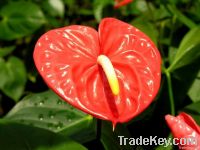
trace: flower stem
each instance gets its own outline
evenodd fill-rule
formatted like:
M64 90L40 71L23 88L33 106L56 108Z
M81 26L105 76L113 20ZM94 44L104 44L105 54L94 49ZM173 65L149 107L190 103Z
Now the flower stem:
M96 135L96 139L99 140L101 139L102 125L102 120L101 119L97 119L97 128Z
M165 71L165 73L167 80L168 88L169 98L171 111L171 115L175 115L175 110L174 101L173 92L172 85L171 76L170 71L169 73L166 69Z

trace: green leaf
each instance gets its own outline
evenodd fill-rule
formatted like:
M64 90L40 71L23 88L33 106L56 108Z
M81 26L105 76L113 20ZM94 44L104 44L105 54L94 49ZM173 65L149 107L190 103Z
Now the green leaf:
M168 71L172 72L173 71L177 69L185 66L190 64L194 62L200 58L200 38L196 35L200 35L200 26L197 27L189 31L185 36L181 42L181 43L178 49L175 57L174 60L170 66L169 65Z
M175 57L177 52L177 48L173 47L169 47L169 52L168 56L169 60L169 62L171 65Z
M79 14L87 16L91 16L90 15L92 16L93 15L93 11L90 9L80 8L79 10Z
M188 92L188 94L192 101L195 102L200 101L200 71L199 71L197 76L195 80L190 88Z
M19 124L10 122L4 120L0 120L0 145L2 150L68 150L86 150L86 148L78 143L70 139L54 133L47 130L41 129L36 127Z
M134 2L128 4L127 7L128 14L140 15L146 12L148 12L148 8L147 4L145 0L134 0Z
M155 20L161 20L172 16L171 15L169 12L170 11L167 11L165 7L162 5L159 6L161 7L152 11L154 12L151 12L155 15L153 16Z
M191 5L191 9L187 12L191 14L189 15L193 17L193 18L197 18L200 19L200 1L196 1L192 2L194 3L192 7Z
M184 24L191 29L196 27L197 25L191 20L180 11L173 5L167 5L167 7L173 14L174 15L178 18L176 19L178 19Z
M120 137L117 136L124 136L126 138L130 138L131 136L127 128L122 124L118 124L114 132L112 130L112 125L109 123L105 121L102 121L102 124L101 129L102 127L101 134L101 141L105 149L106 150L132 150L133 148L133 146L128 144L128 142L126 145L122 145L124 144L122 142L120 146Z
M169 3L174 4L176 4L180 2L180 0L169 0Z
M26 82L27 79L25 66L24 66L23 62L18 58L13 56L9 58L7 62L6 62L2 59L0 59L0 77L1 79L0 84L0 88L4 93L5 94L11 98L16 101L22 96Z
M63 26L61 19L56 18L58 17L46 16L47 21L48 19L48 24L50 28L58 28L62 26Z
M157 42L158 32L153 24L141 18L138 18L134 20L131 24L139 29L148 35L155 44L157 44Z
M7 47L0 47L0 57L3 57L9 55L15 48L15 46L9 46Z
M64 4L62 0L55 0L57 1L53 0L45 0L44 2L43 0L43 5L42 5L44 9L48 14L54 17L59 16L59 17L63 17L65 12Z
M0 10L0 17L2 17L2 19L0 21L0 28L1 30L0 35L0 39L7 40L12 40L23 37L32 33L40 27L45 23L45 19L43 13L39 7L33 3L31 2L19 1L17 2L13 2L6 5Z
M174 150L174 149L173 145L170 145L166 147L167 146L162 145L160 146L159 146L154 150Z
M20 122L24 124L31 124L38 127L50 130L51 131L62 134L66 136L71 136L78 140L83 141L88 140L93 138L94 134L90 133L95 131L94 130L94 126L95 127L93 118L89 115L87 115L70 105L65 102L62 101L56 94L51 91L47 91L45 92L36 94L32 94L28 96L27 96L18 103L16 105L8 114L5 118L14 121ZM89 137L87 139L83 136L82 135L84 134ZM75 136L72 135L77 135Z
M5 85L8 79L7 73L6 62L5 63L4 59L0 58L0 80L1 78L0 83L0 89L2 89Z
M195 103L193 103L191 104L182 109L180 112L185 112L192 116L197 123L198 124L200 125L200 110L199 112L200 105L200 101L199 101Z
M181 108L183 108L180 106L185 106L185 104L183 104L187 101L185 101L187 98L187 94L189 90L196 78L199 71L199 68L200 60L199 60L194 63L188 65L181 68L176 69L172 74L171 78L172 76L173 95L175 99L175 106Z
M170 145L170 143L168 146L164 145L161 145L155 148L155 150L174 150L175 149L173 145L174 144ZM173 138L171 134L170 134L167 139L167 141L168 141ZM172 140L170 141L172 142Z
M97 21L97 22L101 22L100 21L102 18L103 14L103 10L106 6L111 4L112 5L113 4L112 1L108 0L94 0L93 4L94 12L94 16Z
M22 96L25 86L27 80L26 71L24 64L19 58L13 56L11 57L10 57L6 63L6 73L5 75L6 81L3 86L1 90L8 96L12 98L13 100L17 101Z
M64 3L69 7L73 7L74 6L76 1L72 0L63 0Z

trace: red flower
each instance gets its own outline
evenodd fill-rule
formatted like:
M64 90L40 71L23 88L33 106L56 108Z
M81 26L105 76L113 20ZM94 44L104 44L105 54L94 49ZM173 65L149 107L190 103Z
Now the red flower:
M170 115L166 115L165 118L169 127L171 130L174 137L177 138L176 143L178 145L180 149L189 150L200 150L200 128L196 123L191 116L185 113L181 113L176 117Z
M87 113L99 118L112 121L114 125L118 122L126 122L143 111L152 101L157 94L160 84L160 71L161 60L160 55L154 44L152 42L146 35L134 27L128 24L113 18L105 18L100 23L98 32L95 30L89 27L78 25L74 25L52 30L44 34L38 41L35 47L34 54L34 58L36 66L41 75L50 88L66 101L76 107Z
M132 0L115 0L115 5L114 6L115 8L119 8L120 7L128 4L132 2Z

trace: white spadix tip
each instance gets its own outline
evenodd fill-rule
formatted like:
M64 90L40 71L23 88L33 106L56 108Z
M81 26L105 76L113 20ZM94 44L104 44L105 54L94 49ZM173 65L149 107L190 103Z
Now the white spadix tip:
M119 89L119 84L116 74L114 70L114 68L110 60L107 56L103 55L99 55L101 56L98 56L97 61L99 65L101 65L106 76L110 87L112 92L114 95L118 95L120 90Z

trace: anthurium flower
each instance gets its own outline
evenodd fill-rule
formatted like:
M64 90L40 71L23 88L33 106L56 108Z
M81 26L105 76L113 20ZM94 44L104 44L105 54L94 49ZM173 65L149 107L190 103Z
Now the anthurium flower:
M177 143L176 143L179 147L179 149L190 150L200 150L200 128L196 123L191 116L183 112L177 116L175 117L170 115L166 115L165 118L169 127L171 130L174 137L177 138Z
M160 71L161 60L159 52L151 40L143 33L136 28L126 23L114 18L106 18L101 21L98 32L92 28L80 25L73 25L49 31L40 37L35 47L34 54L34 61L39 72L48 86L67 102L79 109L98 118L112 121L114 125L118 122L126 122L143 111L152 101L157 94L160 84Z
M132 2L132 0L115 0L115 4L114 7L117 8L121 7L128 4Z

